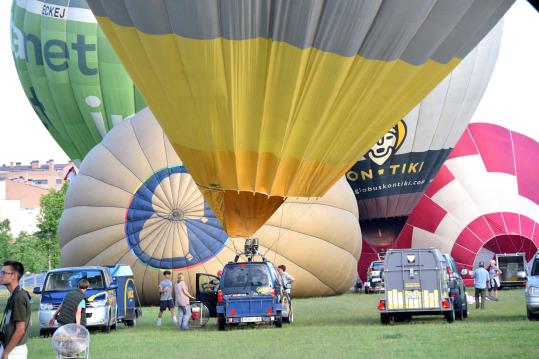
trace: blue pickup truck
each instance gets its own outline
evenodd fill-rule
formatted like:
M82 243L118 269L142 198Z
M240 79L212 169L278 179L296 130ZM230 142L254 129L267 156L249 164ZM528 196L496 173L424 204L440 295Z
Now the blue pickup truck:
M252 256L248 256L247 261L238 261L239 255L234 261L226 264L220 278L207 274L197 274L197 299L203 302L209 309L211 314L217 316L218 330L224 330L229 326L237 326L247 324L273 324L277 327L282 327L283 322L293 323L293 315L291 302L286 290L290 286L285 286L280 275L275 266L264 258L260 261L253 261Z
M94 327L101 328L105 333L115 328L118 322L122 322L129 326L136 326L136 320L141 314L140 305L137 305L137 296L131 268L126 265L119 264L111 267L93 266L73 267L61 268L52 270L47 273L42 287L35 287L33 291L36 294L41 294L40 305L38 316L40 331L40 335L47 336L59 326L56 322L51 327L48 322L61 303L68 292L76 288L79 281L84 278L91 284L86 292L87 304L86 314L87 320L87 327Z

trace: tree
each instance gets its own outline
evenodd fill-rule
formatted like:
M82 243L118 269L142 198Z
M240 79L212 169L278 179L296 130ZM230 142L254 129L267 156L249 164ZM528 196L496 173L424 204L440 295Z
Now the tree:
M12 237L9 218L4 220L0 220L0 255L3 260L5 260L10 257L9 248L10 242L12 241Z
M66 182L59 191L52 189L46 194L41 196L40 203L40 212L38 216L37 248L46 255L47 263L46 261L49 270L59 265L60 257L60 252L58 238L58 226L64 207L64 200L68 186Z
M23 263L26 271L34 272L38 272L46 268L48 264L48 259L45 252L40 250L40 238L34 234L29 234L23 231L18 236L14 242L9 245L9 258L15 259Z

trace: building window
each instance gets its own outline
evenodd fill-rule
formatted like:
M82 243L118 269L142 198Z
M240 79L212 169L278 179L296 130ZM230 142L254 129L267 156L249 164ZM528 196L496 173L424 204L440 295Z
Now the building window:
M56 179L56 184L63 184L63 179Z
M34 185L35 184L44 185L48 184L48 180L46 179L37 179L33 180Z

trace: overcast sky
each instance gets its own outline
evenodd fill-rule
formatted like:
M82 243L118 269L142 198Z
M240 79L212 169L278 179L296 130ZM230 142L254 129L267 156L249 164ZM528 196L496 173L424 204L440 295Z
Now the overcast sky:
M486 93L472 121L477 122L494 122L526 134L539 140L539 99L537 90L539 82L539 15L525 0L520 0L506 13L503 38L497 65ZM10 14L11 0L0 0L0 97L3 110L0 119L0 165L19 161L26 164L33 160L45 161L52 158L57 162L65 162L69 159L48 133L35 114L21 87L11 55L10 38Z

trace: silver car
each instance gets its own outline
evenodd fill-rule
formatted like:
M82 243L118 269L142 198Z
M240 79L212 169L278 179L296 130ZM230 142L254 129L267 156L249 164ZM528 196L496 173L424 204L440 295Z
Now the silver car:
M527 311L527 316L529 320L539 319L539 252L535 256L528 279L525 290Z

